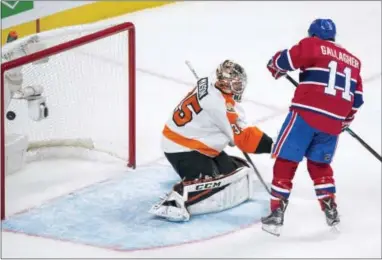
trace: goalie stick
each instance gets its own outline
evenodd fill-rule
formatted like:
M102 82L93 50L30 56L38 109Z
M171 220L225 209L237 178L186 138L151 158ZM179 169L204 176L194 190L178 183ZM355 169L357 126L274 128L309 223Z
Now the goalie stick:
M382 162L382 157L372 148L359 136L352 130L350 128L346 128L345 131L347 132L354 138L365 148L372 154L381 162ZM286 74L286 79L289 81L296 87L298 86L298 82L290 76L291 75Z
M269 194L271 194L271 192L269 188L266 184L259 171L256 167L252 161L250 157L246 152L242 152L248 162L249 162L253 169L256 175L260 181L267 192ZM193 74L196 79L199 80L199 78L195 70L191 64L190 61L185 61L186 64L189 69Z

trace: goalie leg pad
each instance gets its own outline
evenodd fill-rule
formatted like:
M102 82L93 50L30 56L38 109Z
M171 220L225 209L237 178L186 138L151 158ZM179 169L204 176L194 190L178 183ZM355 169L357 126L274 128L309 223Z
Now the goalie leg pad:
M192 181L184 181L175 185L173 191L150 209L149 213L165 218L171 221L188 221L191 215L196 215L217 212L232 208L240 204L253 197L253 187L255 180L252 168L242 167L229 174L214 178L207 176L201 179L196 179Z
M192 215L196 215L217 212L232 208L242 203L251 198L251 194L253 182L251 175L253 175L252 169L246 167L242 167L230 174L219 178L207 179L200 180L192 184L185 183L183 189L183 197L185 198L188 211Z

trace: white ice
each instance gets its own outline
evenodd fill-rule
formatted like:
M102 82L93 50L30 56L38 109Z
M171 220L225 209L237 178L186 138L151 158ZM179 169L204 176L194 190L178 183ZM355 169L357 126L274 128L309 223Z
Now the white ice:
M193 77L184 64L185 59L191 60L200 75L209 74L219 62L227 58L235 59L247 69L249 76L249 83L244 104L249 118L272 136L276 136L286 114L288 105L293 93L293 87L285 80L273 81L265 66L271 55L276 51L290 46L306 36L308 24L317 17L331 17L336 22L338 33L337 41L361 58L363 71L365 103L351 127L381 154L381 2L266 2L200 2L178 3L163 7L139 12L109 20L105 23L132 21L137 27L137 71L138 133L137 158L139 165L152 163L162 157L159 145L160 131L171 110L187 91L187 85L178 82L193 82ZM345 133L341 137L334 163L339 209L342 220L342 233L338 236L329 235L316 200L312 184L303 161L297 172L282 236L277 238L264 233L258 224L232 234L211 240L172 248L132 252L120 252L6 232L2 232L2 257L129 257L245 257L255 258L278 257L293 258L302 257L381 258L381 164L355 140ZM11 214L88 185L129 172L121 162L110 163L62 159L33 162L23 172L7 177L7 213ZM266 156L251 156L267 181L272 181L272 161ZM230 147L227 152L240 155L236 149ZM166 79L157 75L164 75L177 80Z

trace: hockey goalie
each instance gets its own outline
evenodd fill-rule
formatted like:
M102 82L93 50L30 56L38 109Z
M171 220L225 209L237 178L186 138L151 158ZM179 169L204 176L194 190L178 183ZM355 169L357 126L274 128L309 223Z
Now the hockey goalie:
M30 85L24 86L23 79L22 67L17 67L5 72L4 75L4 94L4 106L6 113L6 118L11 121L15 119L17 115L17 111L12 111L8 110L9 106L13 100L24 100L27 102L29 118L35 121L40 121L48 116L48 108L46 104L46 99L43 95L43 87L38 85ZM6 165L6 173L9 174L18 171L23 167L25 160L25 156L28 145L28 137L26 136L14 133L5 133L7 155L5 159ZM2 63L42 50L45 46L40 43L38 36L34 36L19 44L16 42L9 43L13 46L5 46L8 48L2 50ZM34 63L34 66L48 61L48 59L43 59Z
M245 160L229 155L223 151L227 145L235 146L244 152L258 154L271 152L273 141L270 137L255 126L248 125L245 120L244 112L239 103L247 84L247 76L243 67L231 60L226 60L220 64L212 77L201 78L194 89L185 97L175 109L163 128L162 147L167 159L182 180L174 186L172 191L168 194L157 204L152 207L149 212L170 221L188 221L191 215L203 214L222 211L236 206L252 198L253 190L253 185L255 181L254 173Z

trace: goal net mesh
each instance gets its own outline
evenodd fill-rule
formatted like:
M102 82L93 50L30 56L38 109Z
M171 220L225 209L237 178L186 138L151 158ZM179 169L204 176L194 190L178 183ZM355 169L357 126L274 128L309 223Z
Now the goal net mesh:
M62 51L50 57L47 62L38 64L28 62L19 67L23 76L23 87L38 85L43 87L43 92L49 111L49 117L40 121L35 121L30 118L26 100L13 99L8 107L4 108L5 112L12 111L17 115L14 120L5 119L5 125L2 130L5 134L5 151L11 146L15 136L20 135L28 137L29 151L34 151L38 148L67 147L77 147L100 151L121 159L128 161L130 141L129 132L131 127L129 97L131 90L129 66L133 57L129 57L129 46L134 39L129 38L128 30L116 33L111 33L103 38L88 42L80 46ZM89 25L80 25L46 32L31 36L6 44L2 48L2 63L13 60L12 53L20 53L20 49L29 41L38 38L39 42L45 44L44 48L48 49L97 32L106 29L105 26Z

